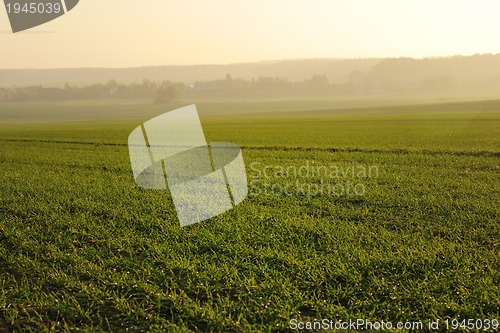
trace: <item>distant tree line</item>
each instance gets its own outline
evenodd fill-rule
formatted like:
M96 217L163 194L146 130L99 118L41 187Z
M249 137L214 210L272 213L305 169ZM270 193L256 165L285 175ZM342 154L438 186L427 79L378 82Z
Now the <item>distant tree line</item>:
M95 84L84 86L73 86L67 82L63 88L53 87L44 87L41 85L22 87L0 88L0 102L34 101L47 100L64 100L87 99L153 99L167 87L171 87L175 91L182 91L184 88L182 84L175 84L168 81L159 83L148 80L145 80L141 83L121 84L111 79L107 84Z
M101 99L150 99L159 104L169 102L181 97L189 97L194 98L201 97L205 98L216 97L250 97L283 96L299 94L338 92L349 92L352 88L348 85L330 85L325 75L315 75L309 80L299 83L293 83L284 78L270 77L260 77L252 80L234 79L228 73L224 79L209 81L198 81L191 84L177 83L168 81L156 82L149 80L145 80L141 83L122 84L110 79L107 84L95 84L84 86L74 86L66 83L64 87L45 87L41 85L21 87L0 88L0 102L8 102L50 100Z
M0 88L0 102L40 101L47 100L104 99L147 99L156 104L168 103L180 98L244 98L306 96L316 95L321 96L349 95L392 92L399 93L437 93L458 88L460 84L450 76L430 76L417 81L382 81L358 71L353 71L347 81L343 83L330 83L325 74L317 74L308 79L301 82L291 82L285 78L273 77L259 77L255 79L247 80L232 77L228 73L224 79L208 81L199 81L189 84L167 81L159 82L144 80L140 83L124 84L111 80L104 84L95 84L84 86L76 86L66 83L64 87L45 87L41 85L21 87ZM494 81L487 81L488 87L500 87L500 78ZM478 88L484 84L470 81L469 86ZM466 85L463 89L469 89Z

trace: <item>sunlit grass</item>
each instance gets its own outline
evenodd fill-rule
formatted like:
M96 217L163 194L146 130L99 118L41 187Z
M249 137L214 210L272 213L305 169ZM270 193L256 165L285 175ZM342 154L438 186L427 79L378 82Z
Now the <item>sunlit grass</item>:
M226 116L209 112L213 105L198 104L207 141L231 141L242 147L250 181L252 177L251 163L300 167L309 161L321 165L376 165L380 171L377 178L354 179L367 187L364 196L306 195L285 196L280 193L250 197L230 212L190 227L180 229L169 192L137 189L133 180L126 143L129 132L143 121L165 110L155 106L97 106L34 104L0 105L0 312L0 330L63 331L164 331L286 331L292 318L304 320L362 318L397 321L454 318L498 318L500 314L500 234L499 211L500 203L499 154L500 102L470 103L283 113L274 112L231 115L236 105L228 103ZM295 180L291 176L267 179L274 184L286 184ZM302 180L314 184L322 179L313 177ZM12 120L14 112L23 120ZM285 111L289 101L278 107Z

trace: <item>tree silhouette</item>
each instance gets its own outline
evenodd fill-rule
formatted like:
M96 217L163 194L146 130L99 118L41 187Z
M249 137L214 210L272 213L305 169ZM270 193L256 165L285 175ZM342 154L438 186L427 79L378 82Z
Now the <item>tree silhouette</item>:
M154 104L163 104L168 103L174 100L178 97L179 94L175 86L169 83L163 83L158 89L155 97Z

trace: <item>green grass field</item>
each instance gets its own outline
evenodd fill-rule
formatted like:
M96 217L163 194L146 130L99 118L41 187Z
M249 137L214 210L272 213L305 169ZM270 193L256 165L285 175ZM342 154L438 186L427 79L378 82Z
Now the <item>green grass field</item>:
M347 106L344 102L332 107L325 101L313 103L287 101L226 103L222 101L197 104L207 141L230 141L242 147L249 181L256 181L257 170L269 165L271 192L251 195L233 210L210 220L185 228L180 228L169 192L137 189L132 176L127 145L128 134L144 121L180 105L165 107L136 104L0 104L0 331L162 332L289 331L291 318L303 321L327 318L335 321L361 318L396 322L456 319L500 319L500 101L377 107ZM325 193L286 195L276 189L296 181L294 175L280 173L280 167L293 169L309 164L320 166L354 167L377 166L377 176L333 178L315 175L300 180L309 184L361 183L367 191L353 195Z

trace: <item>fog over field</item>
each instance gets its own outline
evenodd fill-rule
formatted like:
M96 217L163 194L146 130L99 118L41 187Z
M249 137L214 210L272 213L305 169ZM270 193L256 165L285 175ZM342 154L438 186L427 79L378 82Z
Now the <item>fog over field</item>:
M167 80L186 83L221 79L228 73L234 77L248 80L260 77L275 77L284 78L294 82L310 79L314 75L325 74L330 83L338 84L350 81L356 82L395 83L405 82L409 83L442 78L459 83L470 83L474 82L480 84L485 88L489 85L500 84L500 54L476 54L478 55L422 58L401 57L397 58L311 59L279 60L247 63L174 66L150 66L127 68L69 68L39 69L34 68L18 69L2 69L0 63L0 86L41 84L46 85L63 84L67 82L78 84L105 82L112 79L123 82L139 82L144 79L155 80Z
M41 69L0 69L0 102L5 101L90 99L138 99L158 103L175 101L194 102L205 99L223 98L250 99L273 98L346 99L362 101L362 106L370 106L366 98L373 100L372 106L425 102L460 100L495 99L500 97L500 54L482 54L484 55L441 57L419 59L409 58L362 59L314 59L288 60L222 65L170 66L113 69L107 68ZM355 106L360 103L353 103L345 106Z

